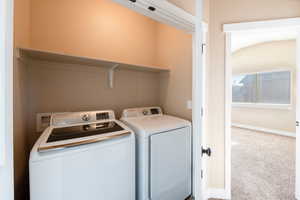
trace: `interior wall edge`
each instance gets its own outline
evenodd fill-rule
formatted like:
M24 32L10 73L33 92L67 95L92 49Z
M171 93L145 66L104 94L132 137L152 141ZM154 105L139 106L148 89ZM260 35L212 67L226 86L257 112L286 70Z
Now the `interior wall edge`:
M14 45L13 82L14 86L13 90L14 96L13 104L14 116L14 120L13 124L14 128L14 165L15 199L18 200L26 200L30 198L28 192L29 188L28 177L28 162L29 152L27 136L28 135L27 131L26 118L27 120L26 111L27 106L26 97L26 93L24 88L26 87L26 67L24 67L24 63L17 58L16 53L17 55L16 48L21 46L24 47L30 47L31 22L30 17L31 4L31 0L14 0Z

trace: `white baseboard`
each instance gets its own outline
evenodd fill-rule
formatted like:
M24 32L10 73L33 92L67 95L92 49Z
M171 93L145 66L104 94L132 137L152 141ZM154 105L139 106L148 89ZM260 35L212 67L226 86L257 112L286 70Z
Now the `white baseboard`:
M224 199L228 200L231 199L230 194L230 192L229 192L224 189L212 188L208 188L205 192L205 199L211 199L209 198L220 199Z
M232 127L234 127L246 129L258 131L267 133L279 135L284 136L294 137L295 139L296 135L296 134L292 132L285 131L273 129L263 128L264 127L259 127L248 125L236 123L232 123Z

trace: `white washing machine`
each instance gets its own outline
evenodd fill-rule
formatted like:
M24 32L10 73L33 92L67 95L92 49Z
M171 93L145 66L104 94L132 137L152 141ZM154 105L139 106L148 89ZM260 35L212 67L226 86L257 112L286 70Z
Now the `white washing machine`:
M56 114L52 116L51 122L51 126L46 129L36 143L31 151L29 164L30 172L30 200L105 200L131 200L135 199L135 137L132 131L121 122L116 120L113 111L94 111L92 112L83 112Z
M163 114L161 108L157 107L149 107L145 108L124 109L121 120L135 131L137 142L137 146L136 150L137 156L137 200L183 200L187 198L191 195L192 175L191 142L191 122L175 117Z

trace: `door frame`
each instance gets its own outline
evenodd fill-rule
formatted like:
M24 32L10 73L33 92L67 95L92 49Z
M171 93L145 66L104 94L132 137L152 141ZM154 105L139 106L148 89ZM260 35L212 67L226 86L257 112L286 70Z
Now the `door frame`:
M300 30L298 33L296 48L296 56L297 62L296 60L297 65L296 76L296 85L297 89L296 92L297 96L296 101L296 105L297 109L296 114L296 121L299 121L300 117L300 107L299 109L300 103L300 60ZM300 136L296 136L296 178L295 191L295 195L296 199L300 200ZM296 134L299 134L300 130L299 126L296 126Z
M236 33L251 32L262 32L282 30L289 31L298 31L297 46L297 64L296 68L297 74L297 93L300 94L300 80L300 18L286 18L284 19L280 19L264 21L242 22L244 23L224 24L223 27L223 31L225 34L225 84L225 118L224 122L225 132L225 187L226 193L231 195L231 115L232 109L231 105L232 101L232 77L231 54L231 42L232 34ZM296 158L296 183L295 194L296 198L300 200L300 138L296 136L296 155L298 155ZM298 108L300 105L300 99L297 95L296 107ZM297 109L297 119L300 119L300 109Z
M205 136L204 119L203 111L204 107L205 95L205 67L203 64L203 53L204 35L208 30L208 25L203 22L202 12L203 6L203 1L196 1L196 17L198 20L196 21L195 30L192 34L193 42L193 64L192 75L193 79L192 84L192 120L193 152L193 192L194 200L202 200L206 199L205 193L206 183L206 178L202 178L201 173L206 164L202 158L202 152L203 136Z
M0 138L0 178L0 182L1 194L0 199L14 200L13 164L13 1L9 0L0 0L0 61L1 65L0 70L0 95L5 98L0 99L0 107L3 112L0 113L0 127L1 131Z
M201 130L201 134L197 135L199 138L195 140L200 142L195 144L194 148L200 147L200 149L194 149L193 152L199 152L194 154L195 156L194 161L201 162L199 171L200 169L201 198L204 200L208 200L207 189L207 181L208 177L207 168L207 159L210 158L206 156L202 157L202 148L208 148L206 141L207 132L206 119L207 121L205 108L206 108L206 86L206 75L208 54L207 50L208 44L208 33L209 25L205 22L201 22L201 29L202 33L200 46L201 44L201 60L197 61L202 63L202 67L198 70L198 79L200 82L201 88L200 90L195 88L195 90L202 92L201 101L198 99L197 101L201 102L200 108L200 113L195 110L196 114L200 114L201 122L199 125ZM197 55L196 50L193 50L193 53L196 54L193 58L196 58ZM194 40L196 39L195 32L192 39ZM197 76L197 75L193 70L193 75ZM195 61L194 67L198 66ZM194 82L195 86L200 83ZM195 101L194 98L197 97L193 97L193 102ZM192 43L195 45L197 42ZM197 79L195 77L193 80ZM193 124L198 122L193 122ZM199 161L196 160L200 158ZM196 188L193 189L196 190Z

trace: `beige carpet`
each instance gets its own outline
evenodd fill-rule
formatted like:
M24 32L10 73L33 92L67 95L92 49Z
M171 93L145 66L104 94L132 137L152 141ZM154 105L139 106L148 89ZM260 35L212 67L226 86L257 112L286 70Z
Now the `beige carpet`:
M295 174L295 139L293 138L269 134L236 128L232 128L232 200L294 200Z

